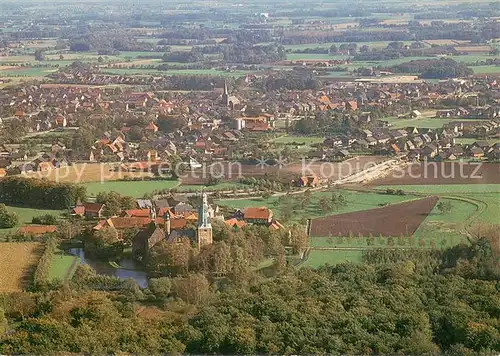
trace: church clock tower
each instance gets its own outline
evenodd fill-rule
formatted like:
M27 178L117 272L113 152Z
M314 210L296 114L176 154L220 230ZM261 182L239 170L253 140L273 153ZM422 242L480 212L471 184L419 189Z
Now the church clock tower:
M203 192L203 203L199 211L197 233L197 240L198 248L200 249L204 246L211 245L213 242L212 231L212 227L210 221L209 212L210 206L209 208L207 194Z

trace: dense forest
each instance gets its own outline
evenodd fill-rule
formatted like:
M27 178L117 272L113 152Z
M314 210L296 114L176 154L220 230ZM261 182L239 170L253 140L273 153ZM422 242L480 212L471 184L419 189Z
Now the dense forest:
M470 246L463 245L444 251L403 251L374 250L364 256L364 263L327 266L317 270L286 267L272 278L251 270L236 277L191 272L175 276L152 279L147 289L141 289L135 283L97 275L87 266L80 267L71 281L64 284L55 283L41 286L29 293L25 292L0 297L0 353L50 353L63 352L86 353L149 353L172 352L243 354L264 353L308 354L323 353L346 354L387 353L444 353L449 355L500 352L498 281L500 277L498 258L498 233L493 240L482 238Z

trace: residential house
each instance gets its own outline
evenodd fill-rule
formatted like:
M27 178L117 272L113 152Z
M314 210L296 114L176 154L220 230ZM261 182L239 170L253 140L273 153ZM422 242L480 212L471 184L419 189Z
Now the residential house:
M306 175L308 176L304 176L300 177L297 181L297 185L300 187L317 187L319 184L319 178L315 175Z
M273 214L272 210L266 207L250 207L252 208L247 208L243 210L243 217L246 222L256 224L269 224L272 222Z
M85 216L87 218L102 218L105 205L100 203L85 203L78 205L73 208L70 213L72 215L76 215L81 217Z
M469 149L469 155L472 157L477 158L481 158L485 156L484 150L478 147L473 147Z

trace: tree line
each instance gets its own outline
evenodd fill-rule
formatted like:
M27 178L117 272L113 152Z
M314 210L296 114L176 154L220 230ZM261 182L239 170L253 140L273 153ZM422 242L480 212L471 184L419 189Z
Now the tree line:
M0 180L0 201L9 205L21 206L24 207L46 209L67 209L75 204L78 200L85 201L86 193L86 188L82 186L66 183L61 183L53 182L43 179L32 179L21 177L12 176L6 177Z
M390 68L390 70L396 73L420 74L421 77L427 79L435 79L458 78L465 77L473 74L473 71L464 64L460 63L448 58L444 58L442 59L415 60L399 64Z

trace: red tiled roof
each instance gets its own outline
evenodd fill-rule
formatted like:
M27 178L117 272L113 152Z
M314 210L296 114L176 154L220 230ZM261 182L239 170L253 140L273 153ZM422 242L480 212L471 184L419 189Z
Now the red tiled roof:
M150 210L148 209L133 209L129 210L125 210L123 215L129 217L149 217L150 215Z
M255 208L251 207L253 208L247 208L243 211L245 220L246 219L269 219L272 215L272 211L266 207L261 207Z
M76 207L72 209L72 214L74 214L82 216L85 214L85 206L76 206Z
M171 219L170 222L170 227L172 230L181 229L185 227L188 221L188 220L181 218L179 219Z
M84 203L83 206L85 208L85 212L96 213L98 213L104 206L104 204L98 203Z
M152 122L151 122L144 128L147 130L159 131L158 130L159 128Z
M22 227L19 229L19 233L30 235L41 235L54 232L57 230L56 226L52 225L29 225L31 226L26 226Z
M247 225L244 221L236 219L237 218L233 218L225 221L226 224L232 227L238 226L236 227L241 228Z

